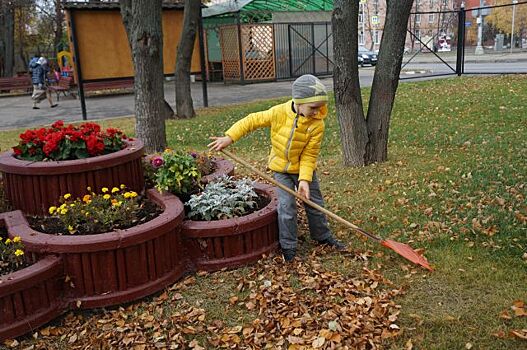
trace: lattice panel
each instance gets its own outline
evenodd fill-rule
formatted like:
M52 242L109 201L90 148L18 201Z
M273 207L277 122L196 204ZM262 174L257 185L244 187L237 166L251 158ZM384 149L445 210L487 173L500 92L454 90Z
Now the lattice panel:
M230 25L228 26L222 26L220 29L220 42L222 54L223 76L225 80L240 80L241 77L240 72L240 57L239 52L238 31L237 26Z
M253 81L260 80L270 80L275 79L274 44L273 39L273 29L272 25L246 24L241 27L242 37L243 61L244 67L244 79Z

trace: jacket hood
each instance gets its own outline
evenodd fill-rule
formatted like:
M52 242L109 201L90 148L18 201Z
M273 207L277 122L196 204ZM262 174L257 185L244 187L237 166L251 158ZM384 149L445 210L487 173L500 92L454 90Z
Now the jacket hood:
M327 102L326 104L322 106L319 110L319 113L313 116L312 116L308 118L320 119L318 120L323 120L327 117L328 113L328 107ZM290 112L290 116L292 116L294 118L296 115L294 111L293 111L291 107L289 110ZM290 100L288 104L290 105L288 106L292 106L293 100Z

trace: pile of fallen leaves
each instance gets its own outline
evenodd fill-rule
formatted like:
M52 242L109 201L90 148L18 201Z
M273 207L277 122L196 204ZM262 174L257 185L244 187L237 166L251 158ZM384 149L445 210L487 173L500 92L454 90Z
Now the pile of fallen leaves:
M270 348L275 349L332 349L336 348L349 349L378 348L386 338L396 336L399 332L397 322L399 307L392 299L402 291L396 288L377 271L364 267L357 273L342 274L323 267L321 247L308 256L291 264L284 263L281 257L272 256L247 269L242 277L238 271L221 272L212 274L200 273L198 278L209 278L215 280L220 274L236 276L238 282L232 284L231 294L225 296L225 309L238 308L250 316L249 321L240 321L240 325L233 325L233 320L220 320L209 317L202 303L192 302L187 294L196 281L196 277L189 277L174 285L158 296L150 300L111 310L96 311L92 313L77 311L68 314L56 324L39 329L30 337L16 341L9 340L4 345L26 349L53 349L58 348L81 349L108 348L153 349L158 348L181 349L239 348L248 349ZM203 299L208 297L204 290Z

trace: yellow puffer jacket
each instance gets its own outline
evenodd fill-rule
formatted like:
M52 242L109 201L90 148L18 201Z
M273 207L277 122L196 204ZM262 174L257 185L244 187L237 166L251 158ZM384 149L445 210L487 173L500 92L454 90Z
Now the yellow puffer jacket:
M258 128L271 127L271 142L272 146L268 166L272 171L295 174L299 174L299 180L311 181L319 152L325 127L324 119L327 115L327 106L322 107L317 115L313 117L306 117L298 115L292 110L292 100L273 107L268 110L250 114L237 122L225 133L235 142L244 136Z

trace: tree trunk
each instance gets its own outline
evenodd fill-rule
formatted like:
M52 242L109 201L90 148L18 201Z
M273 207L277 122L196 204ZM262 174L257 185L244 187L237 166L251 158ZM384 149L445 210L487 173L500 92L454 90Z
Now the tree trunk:
M135 73L134 77L136 126L136 136L144 142L146 151L151 152L162 151L166 146L166 138L164 116L165 109L163 79L163 50L162 15L162 0L121 0L121 13L130 44Z
M341 0L335 0L332 21L335 64L333 70L335 102L340 128L344 165L349 166L359 166L364 165L365 146L367 142L367 129L363 109L359 79L357 49L358 51L358 23L359 5L357 1Z
M191 118L195 116L191 94L190 81L190 73L192 57L198 25L200 11L201 1L191 0L185 0L183 30L179 44L177 53L175 73L176 115L177 118Z
M10 77L14 75L14 52L15 54L14 45L14 6L11 4L3 4L0 8L1 13L0 17L3 23L0 33L0 55L3 59L2 65L2 69L0 71L3 74L0 76Z
M379 54L379 59L374 76L368 110L367 120L368 136L369 141L366 147L365 164L369 164L377 162L382 162L387 160L387 148L390 118L398 85L404 49L407 27L413 0L387 0L387 10L386 19Z

